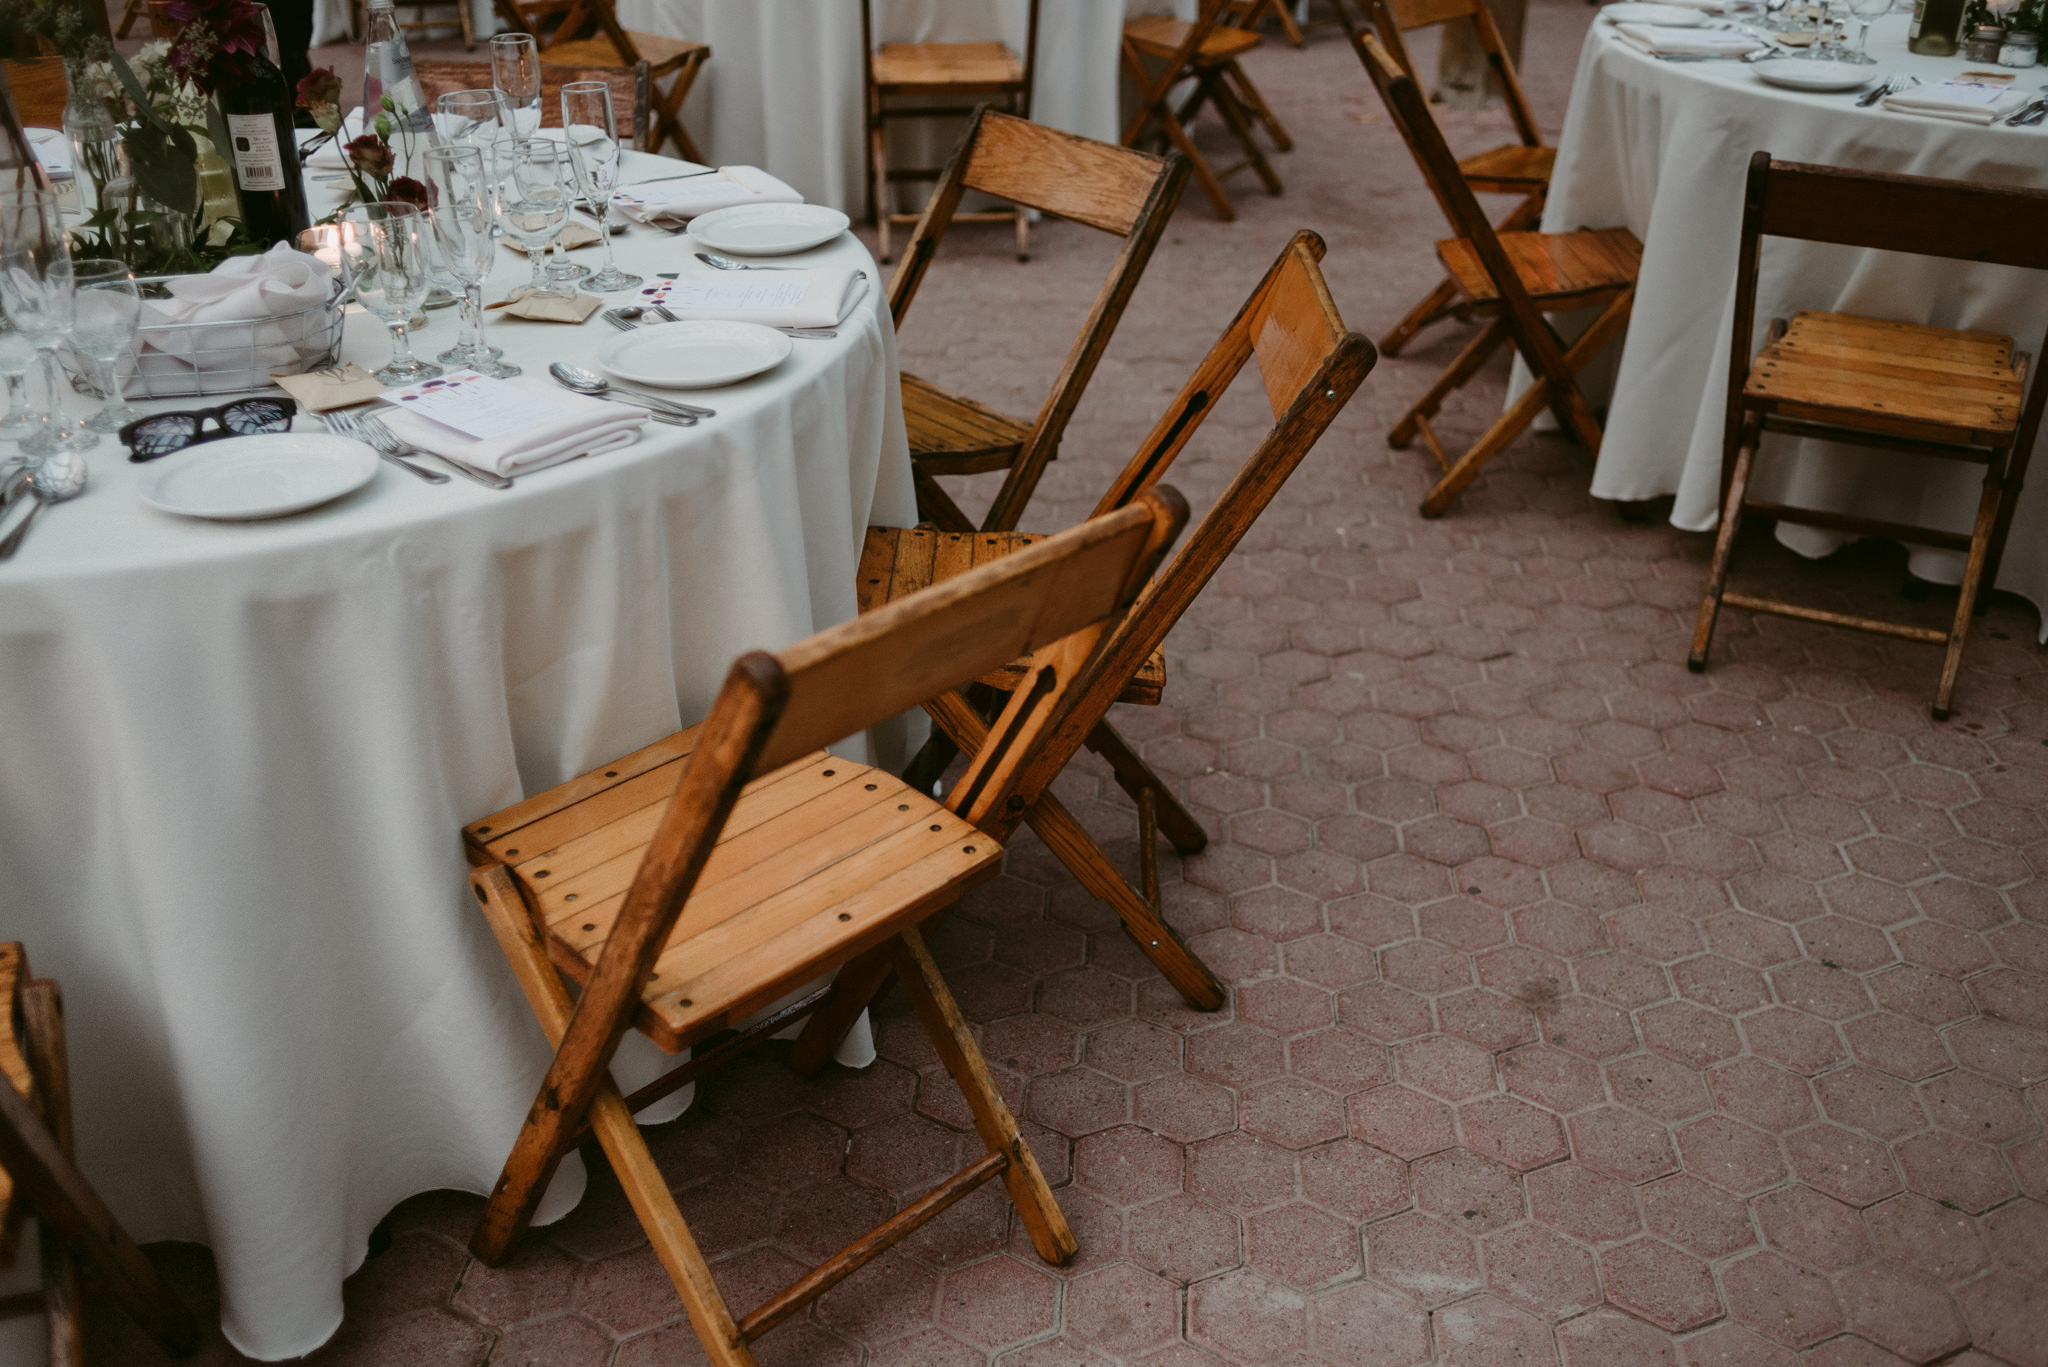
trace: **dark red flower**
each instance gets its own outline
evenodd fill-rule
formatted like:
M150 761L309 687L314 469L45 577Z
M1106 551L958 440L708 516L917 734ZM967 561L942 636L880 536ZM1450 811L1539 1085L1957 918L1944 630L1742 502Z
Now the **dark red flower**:
M296 100L299 106L312 110L337 106L342 92L342 82L332 67L321 67L313 70L297 83Z
M389 144L381 137L373 133L366 133L350 141L344 149L351 165L359 174L381 178L390 175L395 165L395 157Z
M424 213L431 208L431 187L409 177L399 176L391 181L386 191L386 200L415 204Z

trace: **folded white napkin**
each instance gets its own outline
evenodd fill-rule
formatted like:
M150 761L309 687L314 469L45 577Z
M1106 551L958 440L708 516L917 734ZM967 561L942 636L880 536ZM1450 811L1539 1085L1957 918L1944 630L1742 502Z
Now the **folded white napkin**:
M68 136L59 130L28 126L24 131L33 154L53 180L71 179L73 173L71 163L72 149Z
M755 166L728 166L711 173L621 187L614 196L614 205L636 223L682 222L703 213L744 204L767 203L803 204L803 196L784 182Z
M869 282L865 271L843 266L821 266L803 269L726 272L707 271L680 275L676 280L644 288L641 293L643 305L661 304L681 320L710 319L752 322L773 327L832 328L847 318L865 295Z
M2009 83L1971 79L1976 73L1965 74L1933 85L1918 86L1884 98L1883 107L1895 111L1987 126L2011 113L2028 100L2026 91L2013 89Z
M565 411L559 420L536 426L512 438L478 439L419 414L386 403L368 411L404 442L471 467L507 478L553 466L582 456L603 454L635 443L651 414L645 409L550 389L545 392L549 402Z
M1614 26L1621 40L1651 55L1698 55L1735 57L1765 47L1763 42L1748 35L1732 31L1631 23L1624 23Z
M170 300L143 300L136 366L146 374L176 378L202 371L225 378L247 375L250 388L265 387L271 374L285 372L324 352L328 341L325 313L306 314L304 310L328 300L333 291L333 272L327 264L282 242L259 255L230 257L208 274L177 277L167 283ZM160 331L165 323L186 325Z

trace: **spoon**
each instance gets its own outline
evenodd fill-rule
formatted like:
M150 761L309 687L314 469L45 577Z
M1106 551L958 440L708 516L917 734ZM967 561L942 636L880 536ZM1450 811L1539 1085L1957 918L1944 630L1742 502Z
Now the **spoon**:
M82 454L75 451L60 451L50 456L27 476L27 486L34 499L28 513L0 545L0 562L10 559L24 539L28 529L45 505L69 500L83 491L87 482L87 467Z
M787 271L808 269L807 267L754 265L742 262L716 253L704 252L696 252L696 258L720 271L743 271L760 270Z
M591 397L605 398L655 409L670 411L693 420L717 416L715 410L636 394L612 393L612 385L605 377L584 368L557 361L549 365L550 374L564 387Z

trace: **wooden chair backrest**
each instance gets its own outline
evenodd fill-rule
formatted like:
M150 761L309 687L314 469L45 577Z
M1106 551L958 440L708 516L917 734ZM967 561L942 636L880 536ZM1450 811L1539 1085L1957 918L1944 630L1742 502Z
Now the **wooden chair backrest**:
M899 330L966 191L980 191L1122 237L1123 243L992 507L984 529L1012 530L1044 469L1053 456L1184 190L1191 167L1178 151L1163 158L1049 128L983 106L972 118L919 219L890 284L891 315Z
M1423 93L1411 74L1397 63L1372 34L1354 29L1350 34L1354 48L1455 233L1469 244L1494 286L1518 346L1539 374L1552 379L1569 375L1563 347L1528 295L1494 228L1462 174Z
M24 127L62 128L64 111L68 98L68 84L61 57L51 56L27 59L5 59L4 64L5 75L20 119Z
M1372 341L1345 328L1319 268L1326 247L1319 235L1303 230L1295 235L1098 504L1093 516L1102 516L1144 497L1170 467L1249 359L1255 358L1275 422L1209 511L1140 598L1099 656L1065 729L1044 748L1048 757L1059 755L1069 740L1077 748L1139 667L1158 647L1351 397L1379 359Z
M1180 45L1159 69L1147 88L1140 91L1142 102L1148 104L1165 96L1169 89L1187 75L1196 55L1212 32L1224 24L1229 8L1229 0L1200 0L1196 17L1188 22Z
M1771 237L2048 271L2048 190L1958 181L1777 161L1765 150L1753 153L1747 178L1737 276L1728 399L1728 432L1739 426L1741 392L1750 367L1762 238ZM2040 373L2048 352L2048 334L2043 335L2022 414L2015 451L2030 452L2048 401L2048 386Z
M612 0L494 0L494 10L511 31L532 34L543 57L552 46L602 33L610 39L623 64L629 67L642 61L642 55L618 17Z
M623 67L542 66L541 127L561 127L560 87L580 81L603 81L611 87L614 114L623 145L638 149L646 146L651 79L649 63L642 61ZM415 60L415 73L431 106L443 94L470 89L490 89L493 85L491 64L484 62L431 59Z
M1406 32L1459 20L1470 21L1483 54L1503 94L1504 102L1524 146L1539 147L1543 144L1506 43L1485 0L1362 0L1373 32L1401 69L1413 77L1416 69L1402 35ZM1332 0L1340 19L1348 31L1357 31L1347 0Z
M1186 519L1186 504L1169 488L1140 501L818 634L777 653L751 652L735 661L654 833L547 1077L563 1124L578 1124L640 1000L641 990L748 780L966 683L1020 656L1030 656L1032 684L1018 689L947 805L978 825L1011 810L1010 796L1044 736L1072 708L1072 685L1148 578Z

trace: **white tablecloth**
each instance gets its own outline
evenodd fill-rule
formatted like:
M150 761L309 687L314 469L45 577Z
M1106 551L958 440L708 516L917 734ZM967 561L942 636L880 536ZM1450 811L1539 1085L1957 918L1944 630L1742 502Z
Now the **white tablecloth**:
M2048 128L1987 128L1856 107L1853 96L1800 94L1771 87L1740 62L1663 63L1619 43L1606 22L1595 22L1583 47L1544 221L1547 231L1626 224L1646 244L1639 287L1591 491L1598 497L1633 501L1675 493L1672 523L1694 531L1715 526L1729 340L1744 179L1752 152L1764 149L1780 159L2002 184L2048 186ZM1769 320L1806 307L2008 334L2026 351L2038 348L2048 316L2048 274L1767 240L1756 314L1759 336ZM1969 532L1981 490L1979 468L1837 448L1771 459L1789 444L1772 436L1753 487L1757 496ZM2038 466L2020 507L1997 586L2044 605L2048 599L2048 473ZM1907 16L1895 13L1872 26L1873 73L1909 70L1931 83L1970 68L1963 60L1916 57L1903 49ZM1914 570L1935 580L1959 581L1961 557L1950 552L1916 551ZM1810 555L1840 544L1833 534L1787 526L1780 538ZM2048 68L2016 73L2028 91L2048 80Z
M735 654L783 645L855 614L854 571L864 526L915 521L892 335L879 282L833 341L806 341L770 376L693 396L719 413L693 430L651 424L636 447L522 477L513 491L423 483L392 467L337 505L269 523L181 521L143 506L120 447L103 439L85 496L45 513L0 581L0 939L26 941L34 967L66 988L82 1165L134 1237L207 1242L219 1262L228 1337L250 1357L279 1358L310 1352L339 1325L342 1279L361 1261L370 1229L398 1202L422 1190L491 1188L549 1055L495 943L466 894L460 825L701 718ZM495 321L492 338L542 384L548 359L586 357L612 330L595 316L582 327ZM639 228L617 240L623 264L644 274L685 264L690 240ZM376 367L388 346L381 326L359 314L349 320L345 358ZM551 1219L581 1195L573 1159L549 1197ZM527 268L507 249L486 295L500 299ZM816 255L876 270L850 235ZM426 355L453 341L450 312L417 339ZM675 164L634 156L641 176Z

